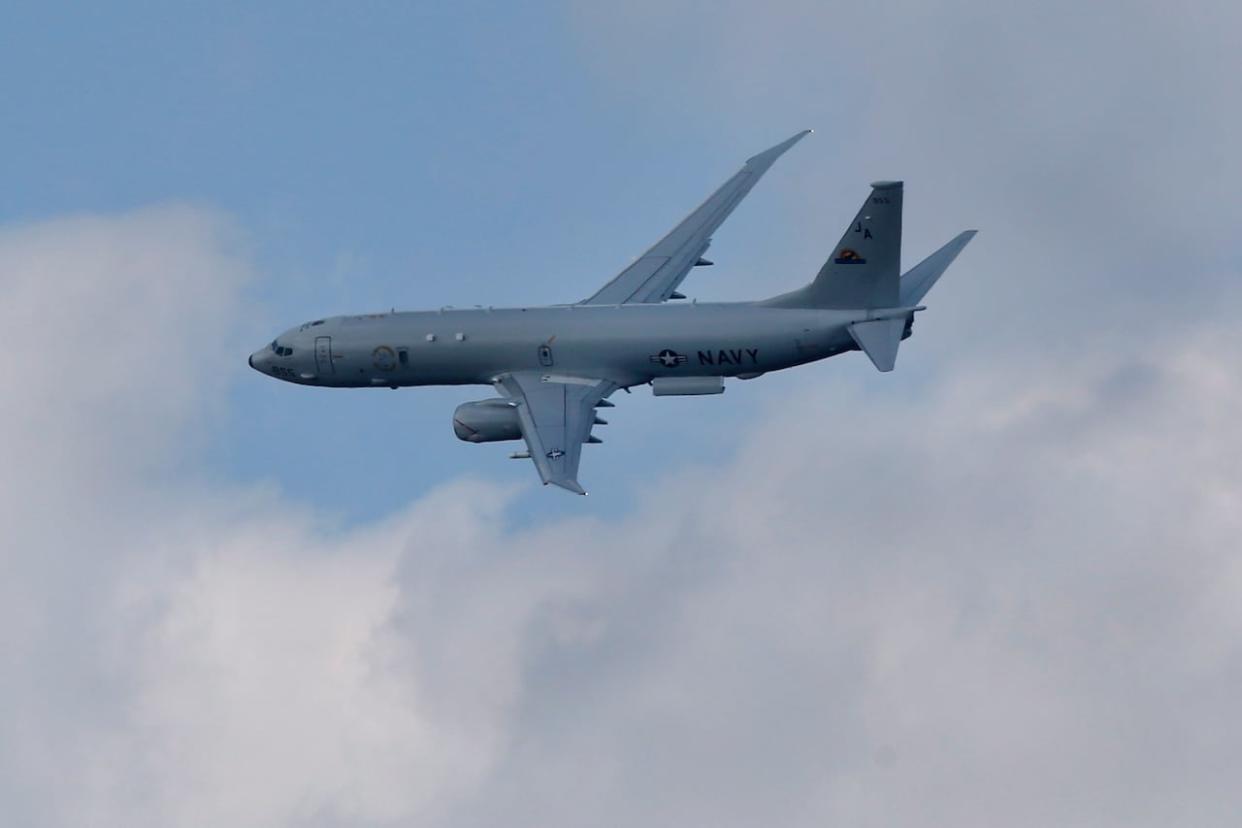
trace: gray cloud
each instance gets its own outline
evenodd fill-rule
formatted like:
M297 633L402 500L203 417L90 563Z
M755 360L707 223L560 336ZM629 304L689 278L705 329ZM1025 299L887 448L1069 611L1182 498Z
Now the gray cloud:
M757 280L791 286L816 269L873 178L907 180L906 260L912 263L967 225L982 228L963 264L934 294L939 327L1007 351L1044 347L1076 352L1085 338L1131 343L1143 336L1157 305L1181 322L1202 312L1234 275L1242 171L1235 148L1242 131L1234 83L1242 62L1230 38L1242 21L1235 4L1207 2L1185 9L1149 3L924 3L832 4L794 0L775 7L742 2L576 5L572 17L582 42L581 57L618 94L639 96L653 119L664 118L681 142L687 129L716 146L754 145L804 126L818 129L763 185L792 191L787 215L748 213L721 235L721 272L690 284L691 289L752 298ZM734 246L730 238L757 238Z

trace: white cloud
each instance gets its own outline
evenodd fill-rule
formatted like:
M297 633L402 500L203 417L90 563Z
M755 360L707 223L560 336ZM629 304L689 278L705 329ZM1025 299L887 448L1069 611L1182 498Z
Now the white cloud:
M1002 13L967 4L823 10L815 3L757 16L738 3L688 6L636 18L632 5L575 12L596 69L620 85L663 90L669 107L715 100L732 124L828 112L833 161L804 178L791 211L804 252L822 253L823 195L864 167L895 167L942 211L907 224L912 252L977 219L985 231L942 286L893 378L841 370L831 386L794 385L744 430L734 457L720 467L653 471L644 497L625 518L511 522L512 492L477 480L454 481L381 522L343 528L267 486L226 485L203 478L198 461L232 375L250 268L243 238L225 217L184 205L51 221L0 230L0 327L6 338L0 430L0 809L20 825L588 824L1231 825L1241 807L1242 729L1234 712L1242 675L1242 472L1242 397L1232 305L1238 210L1229 8L1047 7Z
M1233 714L1242 652L1242 568L1238 564L1242 387L1231 364L1240 342L1227 322L1169 334L1138 355L1091 350L1072 366L1036 354L961 370L905 399L883 397L866 379L801 392L764 413L726 466L661 475L632 515L615 521L565 520L515 532L507 527L509 492L476 480L452 483L381 523L341 529L272 491L178 480L195 456L182 443L199 429L237 359L212 345L236 325L248 269L225 220L188 207L12 228L0 236L8 388L3 448L6 539L2 551L0 799L16 825L567 824L995 824L1227 824L1237 815L1242 733ZM99 370L68 383L47 361L76 347ZM196 373L162 372L160 365L197 364Z

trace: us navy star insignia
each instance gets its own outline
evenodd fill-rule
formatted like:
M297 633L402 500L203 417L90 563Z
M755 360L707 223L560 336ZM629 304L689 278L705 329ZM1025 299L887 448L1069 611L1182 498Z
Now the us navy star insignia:
M649 356L649 360L654 363L658 363L668 368L672 368L684 364L688 361L688 357L673 350L669 349L663 349L657 354Z

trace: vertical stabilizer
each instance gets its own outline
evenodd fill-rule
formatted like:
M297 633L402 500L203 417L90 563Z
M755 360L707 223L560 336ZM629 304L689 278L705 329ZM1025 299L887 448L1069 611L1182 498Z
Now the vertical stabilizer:
M816 306L830 308L878 308L893 307L898 304L899 290L903 187L902 182L877 182L872 184L872 190L829 258L819 272L812 286Z
M770 305L786 307L806 307L840 309L871 309L895 307L899 305L903 183L899 181L873 182L871 192L812 283L798 291L768 300Z

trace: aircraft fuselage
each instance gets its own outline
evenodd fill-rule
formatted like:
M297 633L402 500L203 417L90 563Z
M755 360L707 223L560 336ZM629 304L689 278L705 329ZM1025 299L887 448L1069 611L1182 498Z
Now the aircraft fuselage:
M857 348L846 326L867 316L865 312L798 308L774 308L755 303L695 303L685 304L576 305L499 309L481 308L332 317L290 329L251 357L251 365L262 372L298 384L344 388L476 384L490 384L502 372L537 371L570 377L612 376L623 387L642 384L659 377L749 377L806 363Z

